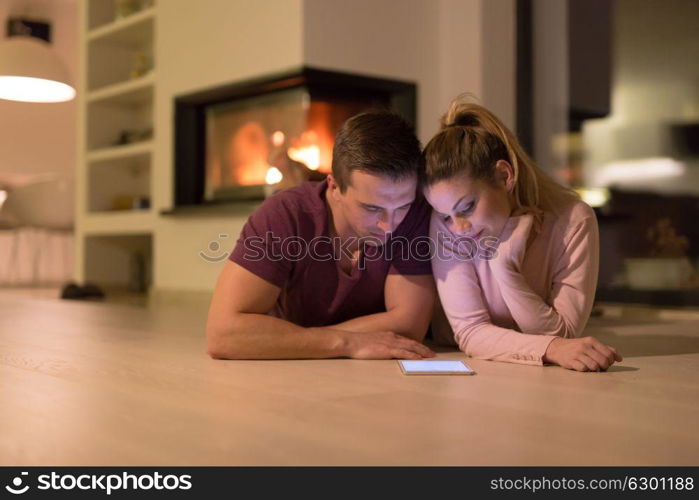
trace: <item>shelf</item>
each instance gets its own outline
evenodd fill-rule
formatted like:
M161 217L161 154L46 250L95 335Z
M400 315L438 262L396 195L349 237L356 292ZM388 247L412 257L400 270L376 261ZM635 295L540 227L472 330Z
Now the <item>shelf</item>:
M84 217L82 223L82 229L85 234L90 235L109 235L132 234L141 234L153 232L154 222L154 214L152 210L132 210L134 211L93 212L87 213Z
M143 77L110 85L87 93L87 101L91 104L98 103L108 105L141 105L151 101L155 79L155 73L151 71Z
M102 43L113 45L132 47L138 47L150 44L153 34L152 24L155 17L155 7L151 7L142 11L127 17L99 27L94 29L89 32L87 38L89 42Z
M92 163L106 161L124 159L153 153L153 141L145 141L132 144L115 146L89 151L86 156L87 161Z
M159 212L161 216L169 216L173 217L184 216L203 216L224 217L234 215L247 216L261 205L264 200L263 198L255 201L247 200L242 200L233 202L217 203L205 203L193 205L184 205L176 206L170 209L164 209Z
M105 287L127 288L134 275L134 255L141 254L144 271L143 281L146 289L152 285L153 245L159 214L152 208L153 192L153 164L155 153L154 136L145 132L154 130L157 71L153 66L158 12L154 0L147 2L151 6L117 19L117 15L132 6L130 0L121 6L121 0L80 0L81 17L84 21L80 35L84 69L81 73L81 86L85 91L80 106L79 134L82 138L80 160L76 174L79 188L75 230L80 259L76 266L76 280L91 281ZM130 208L131 206L152 206L144 209L111 210L115 207ZM151 68L139 77L133 77L140 68ZM121 140L139 139L144 139L126 144L116 144Z

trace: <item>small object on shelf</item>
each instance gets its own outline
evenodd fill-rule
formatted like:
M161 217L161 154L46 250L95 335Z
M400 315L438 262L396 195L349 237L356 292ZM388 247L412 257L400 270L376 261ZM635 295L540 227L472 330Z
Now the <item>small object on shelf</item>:
M115 5L115 20L122 19L134 14L142 9L142 2L139 0L116 0Z
M113 199L112 204L112 210L119 211L126 210L130 210L132 206L132 196L123 195L121 196L117 196Z
M125 145L145 141L152 139L153 133L152 127L140 130L123 130L121 131L117 140L113 145Z
M139 50L134 56L133 63L131 71L131 78L135 79L143 76L150 72L152 68L152 64L150 58L145 52Z
M129 144L131 141L129 132L125 131L122 131L119 135L119 137L115 144L116 145L122 145Z
M139 196L133 197L132 204L132 209L139 210L146 210L150 208L150 198L146 196Z
M150 197L145 196L121 195L114 198L112 204L112 210L116 211L135 210L146 210L150 208Z

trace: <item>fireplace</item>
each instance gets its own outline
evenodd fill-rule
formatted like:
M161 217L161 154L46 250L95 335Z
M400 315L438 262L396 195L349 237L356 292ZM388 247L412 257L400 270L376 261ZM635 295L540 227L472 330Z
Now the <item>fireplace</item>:
M414 83L309 68L305 67L297 71L228 85L178 97L175 102L175 208L209 205L260 199L275 191L292 187L306 180L320 180L330 171L332 148L336 132L346 119L362 111L373 109L392 109L414 124L416 117L416 87Z

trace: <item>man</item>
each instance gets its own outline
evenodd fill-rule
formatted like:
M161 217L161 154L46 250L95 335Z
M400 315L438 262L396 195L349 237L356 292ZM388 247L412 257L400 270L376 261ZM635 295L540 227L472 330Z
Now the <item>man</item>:
M214 358L241 359L271 359L348 357L360 359L418 359L435 356L422 342L430 320L435 293L428 252L421 251L415 243L428 238L429 208L422 197L417 197L417 173L423 162L419 142L408 124L399 116L386 112L359 114L348 120L338 132L333 151L332 172L324 182L308 182L270 197L248 220L216 286L207 324L208 354Z

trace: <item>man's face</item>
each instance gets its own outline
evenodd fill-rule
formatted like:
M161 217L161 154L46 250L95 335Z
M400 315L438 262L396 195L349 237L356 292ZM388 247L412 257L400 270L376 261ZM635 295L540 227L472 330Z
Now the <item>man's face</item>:
M341 211L342 218L355 237L366 238L367 243L377 245L383 245L391 234L405 218L416 196L417 182L416 174L398 180L394 180L388 177L355 170L350 172L347 188L342 194L332 178L330 184L330 192Z

